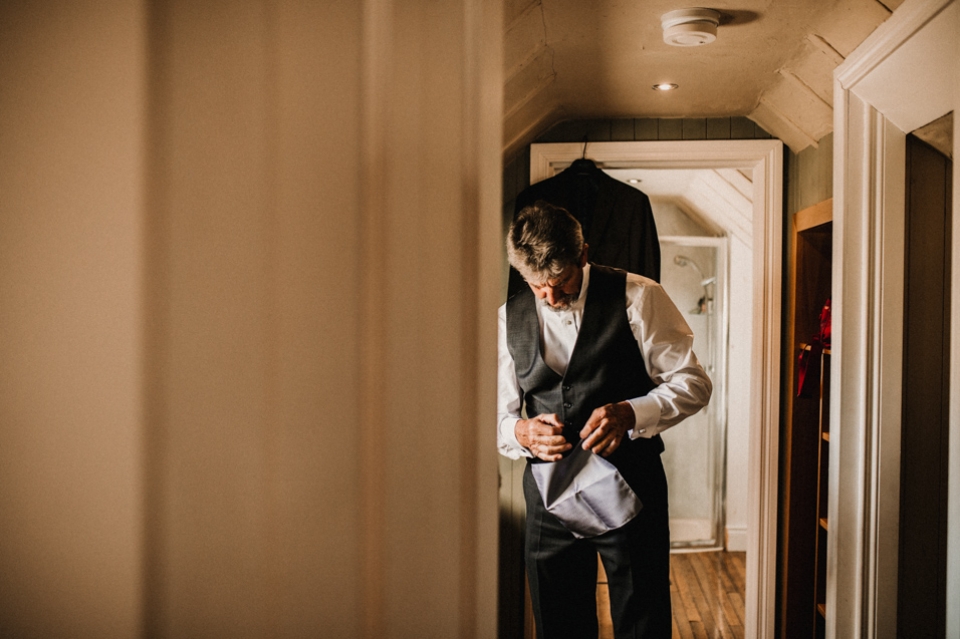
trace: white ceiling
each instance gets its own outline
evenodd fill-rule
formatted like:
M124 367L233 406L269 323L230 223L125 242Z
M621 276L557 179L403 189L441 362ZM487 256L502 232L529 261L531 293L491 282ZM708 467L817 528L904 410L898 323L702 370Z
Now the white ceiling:
M667 201L676 205L713 235L731 235L738 238L748 247L752 246L753 186L751 173L733 169L605 169L606 174L631 185L648 195L656 208L657 201ZM636 184L630 180L640 180Z
M902 0L718 0L707 6L723 14L716 42L698 47L676 47L663 43L660 16L669 11L694 5L665 0L505 0L505 84L504 149L508 153L528 143L558 121L585 118L701 117L748 116L797 152L815 143L832 130L832 73L834 68L898 7ZM673 82L681 86L674 92L654 92L653 83Z

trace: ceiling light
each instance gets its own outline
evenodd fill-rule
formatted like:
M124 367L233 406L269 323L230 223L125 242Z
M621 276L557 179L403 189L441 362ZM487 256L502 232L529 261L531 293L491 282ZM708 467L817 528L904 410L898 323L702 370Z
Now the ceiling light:
M676 46L696 46L710 43L716 40L718 27L720 19L720 13L712 9L700 8L687 8L669 12L661 16L661 22L664 33L663 37L665 43Z
M626 181L631 184L638 184L642 182L642 180L640 179L635 178L631 178Z
M661 83L652 86L653 90L664 91L669 91L674 90L679 88L679 85L670 83Z

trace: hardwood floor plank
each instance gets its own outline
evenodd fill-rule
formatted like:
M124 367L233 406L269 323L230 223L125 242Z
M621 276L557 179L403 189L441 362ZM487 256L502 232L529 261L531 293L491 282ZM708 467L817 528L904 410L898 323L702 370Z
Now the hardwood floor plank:
M723 592L725 593L720 593L720 601L725 621L731 627L742 625L742 620L737 615L734 606L729 597L729 593Z
M727 572L720 553L715 553L714 563L718 579L719 587L716 592L718 603L723 614L724 621L729 629L730 637L735 637L737 633L736 629L742 625L742 620L738 614L729 595L734 586Z
M680 639L708 637L712 639L744 638L745 553L678 553L671 556L671 573L677 588L677 597L682 603L675 606L674 613L679 632L674 639Z
M738 615L734 605L729 595L738 592L725 564L721 553L713 553L709 555L701 555L700 560L706 568L711 580L716 576L717 589L712 589L716 594L719 605L722 610L725 621L731 627L742 625L742 620Z
M741 591L745 591L746 575L746 552L734 552L732 553L723 553L727 556L725 560L729 567L732 575L734 575L736 584Z
M744 639L745 553L712 552L708 553L676 553L671 555L670 570L670 591L673 614L672 627L674 639ZM599 639L613 639L613 630L609 610L609 586L599 582L597 591L600 628ZM598 577L603 578L602 571Z
M687 558L683 558L676 560L676 571L679 591L687 619L692 622L698 622L702 621L700 614L700 608L697 603L697 599L703 597L699 584ZM672 557L671 561L675 561Z
M743 591L735 593L729 593L728 596L740 620L740 625L745 627L745 604L743 598Z
M675 562L671 561L671 601L673 620L673 635L674 639L694 639L694 637L686 611L686 607L681 594L681 590L678 580L677 571Z
M721 629L722 615L715 604L715 598L709 590L716 586L706 576L702 575L702 569L699 565L698 553L690 553L688 558L686 571L688 575L687 580L697 586L692 589L693 598L696 603L700 618L708 629ZM716 637L715 630L711 634Z
M724 553L712 553L716 556L715 560L715 568L719 577L723 592L735 592L739 590L737 582L739 579L731 565L724 558Z
M614 633L610 608L609 587L607 584L599 584L597 588L597 609L599 628L599 639L614 639Z
M708 634L707 630L702 622L695 621L691 623L691 629L693 633L694 639L715 639L715 635L711 634Z

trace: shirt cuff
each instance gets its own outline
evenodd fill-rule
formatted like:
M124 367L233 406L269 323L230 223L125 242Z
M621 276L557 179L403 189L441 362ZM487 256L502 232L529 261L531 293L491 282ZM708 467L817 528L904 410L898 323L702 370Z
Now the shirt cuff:
M660 421L661 411L660 406L655 397L645 396L628 400L634 411L636 420L634 429L628 430L628 434L631 439L644 438L651 438L659 433L661 429L658 426Z
M504 417L500 423L500 441L518 452L522 457L533 457L532 452L522 446L516 438L516 425L520 419L516 417Z

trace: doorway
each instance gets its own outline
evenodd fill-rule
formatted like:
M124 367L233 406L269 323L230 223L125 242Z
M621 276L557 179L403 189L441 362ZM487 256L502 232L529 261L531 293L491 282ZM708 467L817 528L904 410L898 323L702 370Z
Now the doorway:
M780 369L780 312L782 221L782 143L776 140L713 140L707 141L606 142L589 144L586 155L604 169L683 169L728 172L730 182L749 195L750 205L745 214L732 207L723 207L715 223L750 249L750 256L743 265L749 274L748 284L752 297L750 311L738 314L749 327L749 339L739 342L750 365L748 374L738 375L750 388L749 400L742 405L746 456L742 477L746 485L745 532L746 568L745 635L755 637L773 637L775 599L777 478ZM552 176L583 155L583 143L532 144L530 159L530 184ZM517 504L509 500L510 491L501 489L510 503L501 503L501 512L517 513ZM505 475L504 485L518 484ZM501 473L517 472L501 465Z
M906 136L905 266L901 459L897 627L899 636L945 636L946 596L949 422L951 273L952 215L952 162L949 155L953 143L948 139L941 151L912 134ZM952 123L952 113L944 118Z

